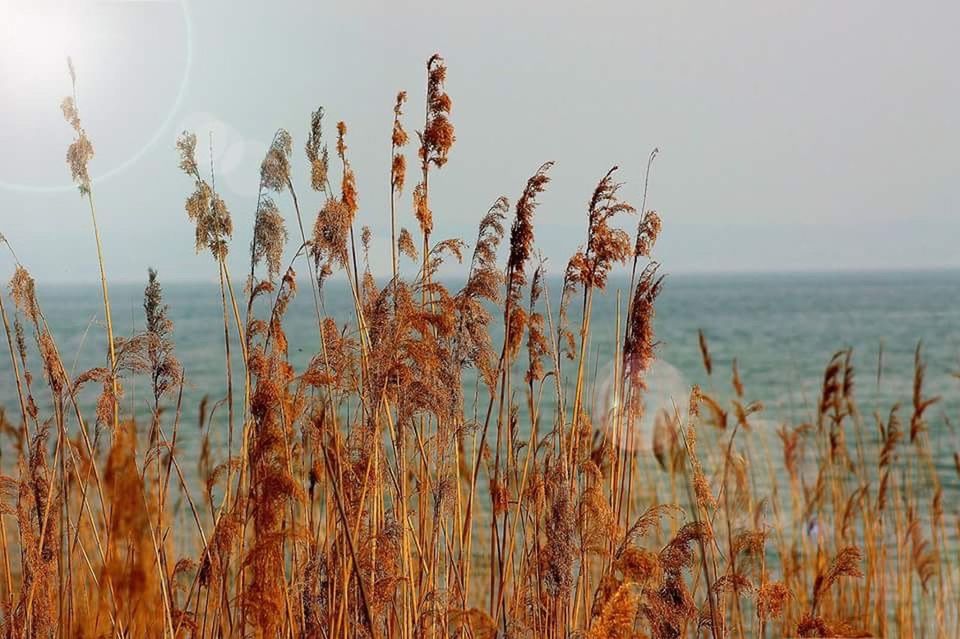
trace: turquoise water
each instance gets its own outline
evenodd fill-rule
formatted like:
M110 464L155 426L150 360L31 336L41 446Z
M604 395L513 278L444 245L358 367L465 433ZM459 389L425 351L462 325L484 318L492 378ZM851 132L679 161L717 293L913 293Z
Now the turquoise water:
M669 276L657 307L656 326L660 358L652 374L649 406L684 405L690 384L697 383L721 395L730 395L730 366L737 357L748 400L761 400L766 407L756 423L769 431L784 421L797 423L811 418L826 363L835 351L853 346L858 395L867 426L872 428L872 412L878 408L885 415L896 401L903 405L902 418L909 420L914 349L921 339L927 367L925 394L944 398L928 412L937 465L947 490L945 504L955 503L960 491L951 455L960 448L960 435L952 425L960 421L960 380L950 374L960 369L960 272L944 272ZM186 369L180 454L189 469L197 452L197 416L202 397L208 396L210 406L225 395L222 312L217 284L166 284L163 291L174 323L177 353ZM67 366L77 372L103 363L104 347L99 287L39 285L38 296ZM615 342L617 287L625 288L626 281L612 279L606 293L595 298L589 361L594 414L604 408L604 378L609 376ZM304 284L285 320L294 366L302 367L316 350L317 336L312 297ZM142 327L142 285L111 286L115 332L122 336ZM0 362L0 404L11 417L19 412L5 344ZM348 294L333 281L325 292L326 312L347 322L352 313ZM125 381L124 409L145 412L147 404L147 379ZM702 329L708 338L715 368L712 380L703 372L696 330ZM213 429L226 431L226 410L221 408L213 415ZM877 384L878 351L883 346L883 372ZM46 388L38 385L37 402L46 404ZM559 290L559 281L549 285L551 296Z

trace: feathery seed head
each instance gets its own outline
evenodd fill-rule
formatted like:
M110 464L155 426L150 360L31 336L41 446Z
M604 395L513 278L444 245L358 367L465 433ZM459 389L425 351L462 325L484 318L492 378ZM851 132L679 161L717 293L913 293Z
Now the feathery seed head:
M179 166L182 171L192 177L199 175L199 170L196 155L197 138L195 133L184 131L178 138L176 144L177 149L180 159Z
M790 598L790 591L783 582L775 581L762 584L757 593L757 613L760 618L765 620L782 617Z
M292 139L289 133L284 129L279 129L274 136L273 140L262 162L260 171L261 179L261 187L281 193L288 185L290 178L290 157L292 153Z
M15 269L14 273L9 284L11 297L16 307L28 317L31 321L36 323L39 318L39 307L36 299L35 284L34 280L27 270L22 266L18 265Z
M280 213L273 199L269 197L262 197L257 213L254 228L254 235L252 241L252 251L254 267L265 258L268 272L268 279L273 279L279 274L284 247L288 236L283 217Z
M656 344L654 334L655 301L662 288L663 276L658 276L657 271L660 264L652 263L643 270L630 305L629 327L624 344L623 357L624 370L632 384L639 389L645 388L644 375L654 360Z
M424 130L420 135L421 145L419 154L424 166L431 164L441 167L446 163L448 154L455 141L454 127L448 118L452 107L452 101L444 89L447 70L442 57L435 53L427 62L427 112Z
M338 156L341 160L344 160L347 148L345 141L345 136L347 132L347 126L344 121L338 121L337 126L337 139L336 148Z
M662 225L661 219L655 211L646 211L640 221L634 249L634 255L650 258L653 247L657 240L660 234Z
M618 199L618 192L622 185L613 181L613 175L618 167L613 166L596 186L588 206L588 228L586 249L580 251L571 258L570 264L573 274L573 281L587 287L605 288L607 277L616 262L625 262L631 253L629 237L625 231L610 227L610 221L620 213L634 213L635 209L629 204Z
M414 213L417 220L423 233L428 235L432 232L433 226L432 212L428 206L427 191L422 182L415 187L413 194Z
M81 195L89 193L91 180L88 170L88 165L94 154L94 149L81 123L77 106L73 97L65 97L61 105L61 109L65 119L75 131L75 140L69 145L66 155L66 159L71 171L72 180L78 185Z
M305 146L305 152L311 167L311 187L316 191L325 191L327 182L329 162L327 147L322 142L322 122L324 111L322 107L311 113L310 129Z
M418 250L411 234L406 228L402 228L397 241L398 245L398 249L400 253L405 255L415 262L418 260Z
M537 198L545 189L550 180L547 173L553 165L553 161L542 164L528 180L521 196L516 203L514 220L511 227L510 238L510 250L507 265L507 273L508 301L515 306L519 303L526 280L526 266L532 252L534 242L533 219L538 202Z
M189 218L195 223L195 247L198 254L205 248L209 249L213 257L218 260L225 258L229 250L228 242L232 235L233 229L231 216L226 204L223 200L201 176L196 158L196 134L185 132L178 138L177 145L179 157L179 167L194 180L195 186L194 192L186 199L185 208Z
M322 264L329 266L346 266L348 257L348 247L351 217L350 213L346 205L341 200L332 198L327 200L319 212L316 219L313 232L313 239L310 250L318 267Z

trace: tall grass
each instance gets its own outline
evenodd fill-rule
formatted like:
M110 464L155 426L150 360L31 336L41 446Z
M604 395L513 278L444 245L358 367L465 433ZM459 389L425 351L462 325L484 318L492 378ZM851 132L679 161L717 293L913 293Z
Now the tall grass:
M420 181L411 194L421 245L401 223L405 164L404 91L394 103L390 169L391 278L378 281L369 267L370 229L355 230L361 208L342 121L337 126L338 189L332 186L321 108L312 114L305 147L317 217L304 221L290 162L294 146L290 133L280 129L263 159L246 288L238 298L227 264L234 229L229 209L215 187L215 168L199 166L196 135L184 132L177 145L179 167L190 179L185 209L195 228L195 248L211 253L219 282L227 395L226 450L215 451L205 402L201 407L200 479L194 481L178 460L185 372L179 362L158 274L150 270L144 294L144 331L127 337L114 336L89 172L93 147L80 123L75 96L64 101L64 114L77 135L66 157L93 217L108 339L107 365L70 375L47 325L32 277L18 260L9 286L14 308L0 307L20 414L0 420L15 464L0 477L0 596L4 637L523 637L654 638L769 636L959 636L956 506L944 501L942 472L934 463L925 413L938 399L925 396L922 351L917 348L911 406L868 418L857 409L852 351L840 351L828 364L810 421L780 427L778 452L757 428L762 404L751 399L734 362L730 402L712 387L722 382L703 332L698 337L710 391L695 388L656 418L653 442L639 442L647 374L658 350L652 317L664 281L653 258L662 220L644 207L653 154L649 156L640 211L623 199L616 166L603 174L587 199L583 247L569 260L557 299L546 288L546 264L537 254L533 223L540 196L549 188L551 161L534 170L513 206L501 195L481 218L473 246L458 238L435 241L429 185L450 157L455 138L444 60L435 54L426 64L425 121L419 136ZM589 411L591 322L616 322L614 402L606 415ZM305 261L318 336L309 365L297 371L290 362L284 322ZM593 298L606 290L610 272L630 265L630 283L616 317L592 317ZM149 424L121 412L123 386L146 378L152 399ZM324 311L325 283L340 277L354 306L352 321L340 325ZM467 259L469 269L460 289L441 284L445 265ZM286 194L296 222L293 248L281 208ZM80 392L98 383L99 398L88 416ZM242 399L231 366L238 352L244 370ZM634 214L639 218L634 237L620 226Z

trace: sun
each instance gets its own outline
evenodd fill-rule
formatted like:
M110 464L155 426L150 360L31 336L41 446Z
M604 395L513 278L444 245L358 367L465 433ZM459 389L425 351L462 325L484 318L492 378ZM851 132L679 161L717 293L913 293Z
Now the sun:
M71 3L33 2L29 0L0 0L0 77L9 90L28 93L44 84L54 74L63 74L66 69L66 59L70 52L79 49L78 30L70 27L78 21Z
M0 123L0 136L8 148L42 148L49 158L55 149L59 161L65 130L59 106L71 90L67 59L73 59L79 80L76 90L81 109L90 109L83 124L96 130L98 114L129 114L128 120L144 121L146 138L111 136L109 127L99 129L98 163L93 176L94 181L107 179L129 168L167 134L183 102L190 75L192 59L192 28L187 0L0 0ZM38 163L18 162L16 153L9 153L0 163L0 190L45 192L75 189L70 181L64 179L58 163L55 179L37 167ZM147 92L136 90L152 78L139 72L144 68L159 69L159 86L175 87L175 91L143 98ZM140 48L138 34L149 33L161 46Z

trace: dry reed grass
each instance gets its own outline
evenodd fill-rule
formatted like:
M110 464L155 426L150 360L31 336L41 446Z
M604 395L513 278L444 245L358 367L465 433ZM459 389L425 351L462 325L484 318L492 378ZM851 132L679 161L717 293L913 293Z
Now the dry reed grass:
M457 238L431 243L434 214L429 193L430 174L446 165L455 138L443 59L434 54L426 64L425 122L419 136L420 179L411 196L423 246L396 223L406 172L405 91L396 94L391 141L391 280L380 283L369 271L370 229L361 232L364 270L360 272L354 235L360 209L357 183L348 157L346 124L337 124L340 188L332 188L320 108L312 114L305 150L320 213L305 228L291 170L292 137L280 129L263 160L245 303L235 295L226 261L234 229L228 208L196 156L197 136L185 132L177 144L180 169L192 180L185 207L199 251L209 251L219 271L229 415L226 455L215 456L205 429L200 468L204 487L191 485L177 458L184 372L176 357L174 334L156 272L150 271L144 296L145 332L125 338L113 335L106 278L102 283L109 351L102 366L71 376L48 329L31 276L18 261L9 286L14 308L0 306L20 413L0 421L18 463L0 478L3 637L524 637L653 638L756 636L959 636L957 563L947 542L958 513L943 501L941 471L933 465L925 411L938 400L923 394L924 363L918 346L911 418L905 434L897 406L870 431L856 405L852 352L840 352L829 362L811 422L781 426L782 462L751 431L761 404L749 400L734 363L731 402L693 387L687 407L658 416L653 447L658 466L639 454L634 425L644 410L645 375L656 356L653 316L663 280L652 257L662 220L643 203L639 211L622 199L615 166L602 177L587 203L585 243L566 266L559 316L554 318L542 258L536 268L533 217L553 163L544 163L526 183L514 208L505 267L496 260L511 206L500 196L481 219L463 288L450 291L437 277L445 261L462 259L466 244ZM617 265L632 262L626 309L617 322L615 410L608 416L591 416L586 403L592 301ZM298 289L294 267L305 261L318 324L314 358L303 371L292 368L282 319ZM94 153L72 96L62 108L77 137L66 154L71 173L96 220L88 164ZM119 413L124 383L147 377L153 400L148 432ZM354 322L341 327L322 311L323 282L342 273L353 300ZM294 209L300 243L285 267L288 235L282 195ZM101 385L94 415L85 417L77 394L89 382ZM31 350L38 352L51 413L40 413L41 386L31 368ZM234 398L231 351L243 355L243 398ZM719 375L702 331L698 340L707 377ZM463 373L477 370L474 409L465 398ZM191 521L193 544L176 543L175 522ZM635 238L614 224L639 212ZM524 344L528 358L522 385L515 377ZM505 339L495 345L491 326L501 320ZM414 277L402 277L399 258L409 259Z

